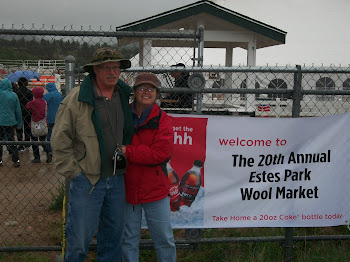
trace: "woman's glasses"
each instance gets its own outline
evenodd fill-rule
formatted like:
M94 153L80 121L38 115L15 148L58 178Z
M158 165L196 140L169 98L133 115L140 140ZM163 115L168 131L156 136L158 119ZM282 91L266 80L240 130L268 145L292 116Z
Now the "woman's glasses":
M149 88L141 86L137 88L138 90L142 92L146 92L146 91L151 93L156 91L156 89L154 88Z

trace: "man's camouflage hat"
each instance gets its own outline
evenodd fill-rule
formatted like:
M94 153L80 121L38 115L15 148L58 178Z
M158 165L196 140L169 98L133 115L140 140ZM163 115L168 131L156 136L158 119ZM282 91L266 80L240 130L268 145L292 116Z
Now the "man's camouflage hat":
M130 60L126 59L123 59L121 55L115 50L110 48L104 47L106 48L101 48L96 50L93 55L92 61L83 67L85 71L90 73L93 72L93 66L94 66L109 62L120 62L120 68L123 69L130 68L131 64Z

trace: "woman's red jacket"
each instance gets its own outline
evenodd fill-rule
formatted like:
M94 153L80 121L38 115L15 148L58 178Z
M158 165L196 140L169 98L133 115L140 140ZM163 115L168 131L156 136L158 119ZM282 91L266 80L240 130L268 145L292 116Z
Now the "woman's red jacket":
M159 106L154 104L152 109L148 117L145 122L135 129L131 145L126 146L126 154L128 161L127 169L125 174L126 198L127 202L134 205L160 200L169 195L169 185L165 166L172 153L174 136L171 124L171 117L165 112L160 110Z

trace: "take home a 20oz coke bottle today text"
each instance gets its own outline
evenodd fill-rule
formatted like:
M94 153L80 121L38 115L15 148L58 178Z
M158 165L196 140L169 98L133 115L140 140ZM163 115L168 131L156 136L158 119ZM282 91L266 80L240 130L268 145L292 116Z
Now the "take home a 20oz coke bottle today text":
M167 164L166 169L167 167L167 172L169 184L170 205L171 211L174 212L179 210L180 208L180 200L179 193L180 195L179 186L179 180L178 176L170 164L170 160Z
M180 185L180 206L186 205L190 207L195 199L202 183L202 181L200 172L203 165L203 162L199 160L195 160L192 168L184 174L181 180Z

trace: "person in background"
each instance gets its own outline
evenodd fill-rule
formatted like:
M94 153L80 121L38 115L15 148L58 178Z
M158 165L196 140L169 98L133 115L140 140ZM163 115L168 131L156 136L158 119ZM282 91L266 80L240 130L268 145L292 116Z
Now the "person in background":
M0 81L0 135L0 140L5 140L5 136L8 141L15 141L15 132L16 126L18 129L22 127L22 117L19 99L13 91L12 83L9 79L5 78ZM19 167L20 165L18 150L16 146L11 145L9 148L13 163L13 167ZM3 145L0 148L0 167L4 166L3 165L2 159L3 153Z
M51 141L51 137L53 126L54 128L56 114L60 104L62 101L62 95L57 89L55 83L48 83L47 85L46 83L46 88L48 91L43 97L43 98L47 103L48 108L47 113L48 132L47 137L47 141ZM48 146L48 157L46 161L49 164L52 160L52 151L51 146Z
M31 130L30 126L31 120L31 115L26 106L27 103L33 100L33 95L31 90L27 88L28 84L28 80L24 77L20 77L17 82L18 84L18 88L14 89L14 90L18 97L20 104L22 115L22 122L23 124L21 128L17 130L17 140L19 141L23 141L30 142L31 136ZM22 152L30 147L29 145L20 145L18 149L21 153Z
M31 114L31 118L36 122L41 120L45 118L46 120L47 112L47 104L45 100L43 100L44 89L38 86L33 88L32 92L35 99L27 103L26 107L29 111ZM39 147L38 146L33 144L32 146L34 157L34 159L30 162L35 163L41 163ZM52 156L51 156L47 145L43 145L42 147L46 153L47 158L51 163ZM38 137L34 137L32 134L31 137L32 141L46 141L46 135Z
M192 105L193 97L192 93L178 92L176 93L172 93L167 96L167 99L176 100L179 102L173 104L173 107L182 108L192 108ZM184 88L189 88L188 83L189 73L185 72L171 72L170 74L174 79L175 81L174 86L175 88L179 87ZM177 68L181 68L185 69L185 65L183 63L179 63L170 67Z
M65 229L66 243L66 250L63 261L79 261L83 262L88 252L89 244L97 230L97 260L103 262L121 261L122 238L125 226L125 185L124 180L125 166L114 169L114 154L121 146L130 144L133 134L133 123L129 100L131 89L126 83L119 79L121 69L125 69L131 66L130 60L123 59L116 50L109 48L102 48L95 51L92 61L84 66L84 70L89 73L83 80L81 85L72 89L62 102L57 112L55 126L52 133L51 144L54 156L53 160L58 173L69 179L69 198Z
M141 230L142 209L143 210L159 261L176 262L176 250L174 240L173 232L170 221L171 212L170 210L169 187L168 179L162 170L165 166L171 155L173 148L173 139L174 137L171 125L171 118L163 111L159 107L155 102L160 93L159 86L159 81L156 75L152 73L140 73L136 78L134 88L134 100L131 105L133 116L135 130L131 145L122 146L122 152L126 155L128 162L125 178L126 192L126 225L123 243L123 261L131 262L135 262L139 261L139 245Z

